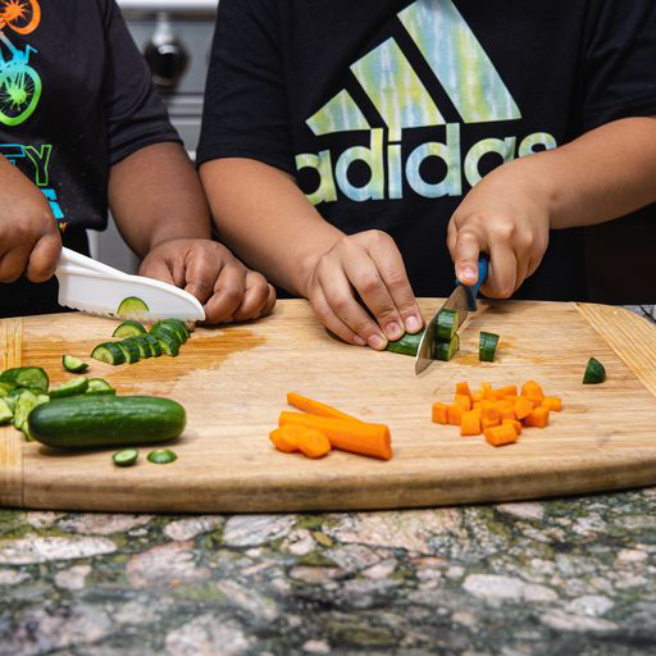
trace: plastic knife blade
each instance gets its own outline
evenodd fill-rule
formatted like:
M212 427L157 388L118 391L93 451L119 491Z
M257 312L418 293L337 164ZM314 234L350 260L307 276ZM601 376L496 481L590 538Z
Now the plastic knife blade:
M104 316L116 316L117 309L124 299L130 297L138 297L147 305L148 312L135 317L147 321L168 318L175 318L185 321L203 321L205 317L204 309L198 300L187 292L163 282L140 276L130 275L63 247L61 256L55 273L59 281L59 304L67 307L89 313Z

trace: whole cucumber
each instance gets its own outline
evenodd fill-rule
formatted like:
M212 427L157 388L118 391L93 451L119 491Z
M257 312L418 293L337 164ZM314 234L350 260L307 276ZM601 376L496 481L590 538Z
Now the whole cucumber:
M144 396L82 395L74 397L58 399L37 407L30 413L28 421L30 432L36 440L46 445L57 448L76 449L126 446L166 442L176 438L182 434L186 421L185 409L174 400Z

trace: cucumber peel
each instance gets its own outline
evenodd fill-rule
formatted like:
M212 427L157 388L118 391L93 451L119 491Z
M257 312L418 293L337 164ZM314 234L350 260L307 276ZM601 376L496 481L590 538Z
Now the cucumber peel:
M87 391L89 384L88 379L84 377L78 377L59 386L50 390L50 396L52 399L61 398L83 394Z
M45 370L40 367L33 367L21 367L4 370L0 375L0 382L5 383L13 383L15 387L33 388L37 388L47 392L49 385L49 379Z

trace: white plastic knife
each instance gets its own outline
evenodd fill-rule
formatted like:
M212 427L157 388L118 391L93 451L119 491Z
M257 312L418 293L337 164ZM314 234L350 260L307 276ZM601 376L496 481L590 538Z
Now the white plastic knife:
M59 304L74 309L93 314L105 316L116 316L117 309L124 299L130 297L138 297L148 306L148 312L137 317L145 320L156 320L168 318L174 318L186 321L203 321L205 317L204 309L198 300L187 292L172 285L145 277L127 274L64 247L55 274L59 281Z

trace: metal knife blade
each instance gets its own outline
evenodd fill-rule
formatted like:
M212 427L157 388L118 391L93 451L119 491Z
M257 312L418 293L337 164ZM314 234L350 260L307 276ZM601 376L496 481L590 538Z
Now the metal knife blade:
M127 297L135 296L144 301L148 308L148 312L135 317L147 321L168 318L175 318L185 321L203 321L205 317L204 309L198 300L190 294L169 284L145 277L127 274L63 247L61 256L55 273L59 281L59 303L64 306L102 316L114 316L121 302Z

